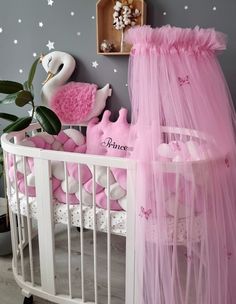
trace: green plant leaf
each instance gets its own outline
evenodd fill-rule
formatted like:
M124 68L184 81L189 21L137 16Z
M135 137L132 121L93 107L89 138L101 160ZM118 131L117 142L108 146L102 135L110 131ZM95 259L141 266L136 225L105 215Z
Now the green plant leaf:
M0 82L0 93L8 94L12 94L21 91L19 90L23 90L23 85L20 83L12 81L2 80Z
M7 113L0 113L0 118L11 121L13 121L13 122L17 120L19 118L17 116Z
M33 84L29 87L28 81L26 81L23 83L23 87L25 91L30 91L33 97L34 97L34 89Z
M59 119L55 113L51 110L50 109L43 106L38 106L36 109L36 119L37 119L39 123L46 132L52 135L56 135L60 132L61 128L61 123Z
M27 82L29 84L27 84L29 88L31 88L32 84L35 74L38 63L40 58L37 58L32 65L30 70Z
M31 101L33 101L33 97L31 93L32 92L22 90L18 93L16 98L15 103L17 106L22 107L24 106Z
M23 117L18 119L14 122L6 127L3 131L3 132L7 133L15 131L20 131L28 127L30 124L32 120L32 117Z
M15 102L15 100L17 96L18 92L16 93L10 94L6 96L3 100L0 101L0 104L9 104Z

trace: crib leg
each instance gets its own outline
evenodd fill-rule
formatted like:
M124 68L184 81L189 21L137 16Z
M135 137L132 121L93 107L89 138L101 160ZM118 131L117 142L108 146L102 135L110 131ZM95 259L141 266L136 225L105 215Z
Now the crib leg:
M23 304L33 304L33 297L32 294L29 298L25 297L24 300Z
M77 231L80 232L81 230L81 228L80 227L76 227ZM90 229L87 229L83 228L84 233L85 232L89 230Z

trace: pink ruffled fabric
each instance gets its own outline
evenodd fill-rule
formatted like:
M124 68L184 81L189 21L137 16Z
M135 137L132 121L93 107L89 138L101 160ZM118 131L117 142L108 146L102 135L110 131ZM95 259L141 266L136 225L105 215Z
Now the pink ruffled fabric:
M236 153L235 130L236 116L226 83L215 53L226 48L225 36L212 29L183 29L167 26L155 29L145 26L129 30L125 40L132 43L133 47L129 63L129 76L128 80L132 107L132 125L136 128L137 140L134 142L132 156L137 165L134 179L136 224L135 229L135 304L234 304L236 297L236 186ZM163 145L175 148L186 145L195 161L188 161L188 157L176 162L170 152L166 154L168 160L159 158L160 153L169 149L163 149ZM198 143L196 149L207 159L198 161L194 157L194 143ZM178 147L174 145L180 140L184 142ZM189 147L189 138L193 141ZM165 153L160 155L165 158ZM212 147L209 151L208 146Z
M182 29L184 28L173 27L169 25L167 25L160 28L156 28L154 29L149 26L139 26L132 28L126 33L125 37L125 41L133 45L132 53L137 47L142 45L142 48L145 48L145 45L153 44L160 52L188 50L192 52L213 51L220 51L226 49L226 37L224 33L218 32L211 28L207 29L203 29L197 26L193 29L189 28Z
M93 84L76 82L71 82L67 84L60 87L52 98L51 105L52 110L57 114L63 124L77 124L86 121L89 114L94 106L97 88L97 85Z

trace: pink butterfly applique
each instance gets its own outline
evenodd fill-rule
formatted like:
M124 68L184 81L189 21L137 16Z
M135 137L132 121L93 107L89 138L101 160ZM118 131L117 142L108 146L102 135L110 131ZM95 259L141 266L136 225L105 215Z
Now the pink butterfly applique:
M150 215L151 215L152 211L151 209L145 210L144 207L141 207L141 211L139 215L141 217L145 216L146 220L148 220Z
M225 158L225 163L227 168L229 168L230 167L229 160L228 158Z
M179 85L182 86L188 84L190 84L189 77L188 75L183 78L181 77L178 77Z
M188 255L186 252L184 255L187 261L187 262L191 262L193 259L192 253L191 255Z

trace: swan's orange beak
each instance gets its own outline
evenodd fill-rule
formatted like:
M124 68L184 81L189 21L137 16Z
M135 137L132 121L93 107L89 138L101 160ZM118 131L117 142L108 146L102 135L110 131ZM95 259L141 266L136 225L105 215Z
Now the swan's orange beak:
M43 82L42 84L45 85L48 81L54 77L54 74L53 73L49 71L47 75L47 77Z

